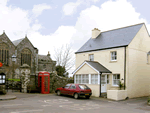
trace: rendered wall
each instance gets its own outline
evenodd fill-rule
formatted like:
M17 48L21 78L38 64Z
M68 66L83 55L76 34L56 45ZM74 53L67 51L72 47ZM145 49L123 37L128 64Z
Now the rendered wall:
M125 90L108 90L107 93L107 97L108 99L117 100L124 100L127 96L127 91Z
M108 69L114 74L120 74L120 79L122 79L123 78L124 80L124 47L120 48L109 49L98 51L92 52L80 53L76 54L76 68L80 66L84 61L89 59L89 54L94 54L94 61L97 61ZM113 51L117 51L117 61L111 61L111 52ZM110 85L109 84L109 89L118 89L118 87ZM87 68L87 71L79 71L83 73L81 74L88 74L88 72L90 72ZM110 73L110 84L112 84L112 76ZM79 69L82 70L82 69L83 68Z
M128 64L127 71L128 69L127 78L127 83L128 87L127 90L127 94L129 98L145 96L149 96L149 92L150 88L149 86L150 82L150 64L147 64L147 54L149 50L150 52L150 38L147 32L145 25L142 26L142 27L134 38L130 44L129 44L127 53L129 58L128 59Z
M92 91L92 96L99 97L99 93L100 95L99 91L100 87L99 89L99 84L86 84Z

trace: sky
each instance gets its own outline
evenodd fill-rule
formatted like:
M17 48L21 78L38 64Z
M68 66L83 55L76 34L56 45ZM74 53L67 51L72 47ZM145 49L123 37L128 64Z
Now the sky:
M6 34L12 42L13 41L22 38L26 35L33 45L38 48L39 54L43 55L47 55L48 51L49 51L53 60L54 60L54 53L55 55L54 49L60 48L63 45L69 44L71 47L73 52L76 52L87 40L91 38L92 33L92 29L97 28L101 30L101 32L109 30L127 26L136 24L144 22L149 32L150 32L150 16L149 12L150 10L149 3L150 5L150 0L0 0L0 34L2 34L4 29ZM69 73L70 73L75 69L71 69ZM73 53L73 57L75 56Z

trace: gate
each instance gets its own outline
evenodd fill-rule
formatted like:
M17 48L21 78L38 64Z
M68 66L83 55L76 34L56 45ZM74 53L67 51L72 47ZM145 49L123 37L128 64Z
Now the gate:
M8 91L17 92L21 92L22 88L21 82L20 79L6 79L6 83L5 86L8 93Z

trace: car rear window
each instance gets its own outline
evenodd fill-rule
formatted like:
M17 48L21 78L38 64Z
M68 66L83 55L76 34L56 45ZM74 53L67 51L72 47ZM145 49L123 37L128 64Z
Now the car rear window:
M90 89L87 85L81 84L80 83L79 88L85 90L86 89Z

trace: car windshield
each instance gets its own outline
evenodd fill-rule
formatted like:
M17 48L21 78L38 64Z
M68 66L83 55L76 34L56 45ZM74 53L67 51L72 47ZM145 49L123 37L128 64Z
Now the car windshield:
M79 88L85 90L86 89L90 89L87 85L81 84L79 84Z

